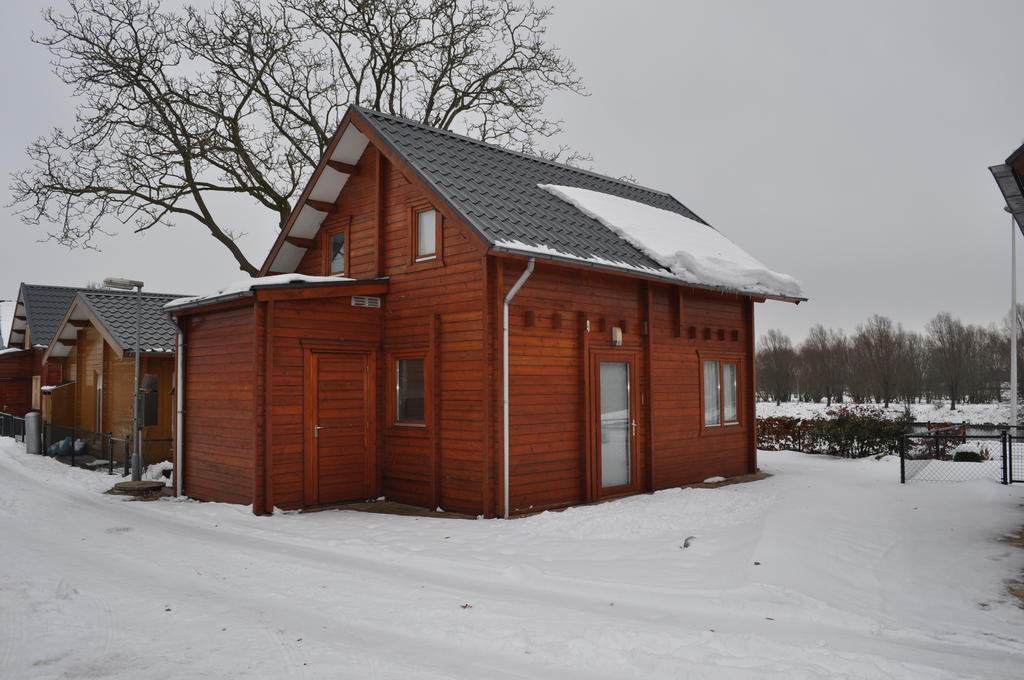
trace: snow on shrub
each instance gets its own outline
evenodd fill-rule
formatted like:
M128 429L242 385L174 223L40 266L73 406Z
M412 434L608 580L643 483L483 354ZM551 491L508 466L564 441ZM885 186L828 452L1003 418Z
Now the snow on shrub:
M827 410L825 415L807 419L782 417L758 418L757 423L757 447L766 450L792 450L851 458L898 453L901 436L906 432L911 419L908 413L894 418L883 409L869 406L847 406L843 405Z

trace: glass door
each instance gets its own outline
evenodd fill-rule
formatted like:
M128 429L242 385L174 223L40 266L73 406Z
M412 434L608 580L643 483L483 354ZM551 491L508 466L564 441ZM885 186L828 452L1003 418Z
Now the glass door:
M599 366L599 398L600 428L599 450L600 470L600 485L602 489L631 485L632 481L632 440L635 427L631 404L631 362L616 362L600 361Z

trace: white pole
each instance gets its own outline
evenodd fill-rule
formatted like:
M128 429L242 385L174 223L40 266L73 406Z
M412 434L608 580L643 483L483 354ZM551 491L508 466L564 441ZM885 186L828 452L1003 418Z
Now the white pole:
M141 300L142 284L137 286L136 305L136 324L134 370L134 395L133 428L134 435L133 452L131 463L131 473L132 481L140 481L142 469L142 431L140 407L140 367L141 323Z
M1018 329L1017 308L1016 255L1016 232L1017 228L1014 218L1011 214L1011 322L1010 395L1010 425L1015 427L1018 423L1017 340Z

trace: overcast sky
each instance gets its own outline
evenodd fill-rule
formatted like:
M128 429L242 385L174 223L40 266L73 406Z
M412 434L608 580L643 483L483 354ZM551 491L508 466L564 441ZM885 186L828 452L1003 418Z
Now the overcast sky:
M1009 219L987 166L1000 162L1024 140L1024 98L1018 45L1024 2L908 2L728 2L555 0L548 38L575 62L592 96L552 98L549 114L564 120L563 142L593 155L596 171L635 177L640 183L667 191L772 268L801 278L812 301L798 306L772 302L758 306L758 331L779 327L799 342L815 322L851 331L872 313L884 314L918 331L936 312L949 311L974 324L999 320L1009 307ZM46 229L25 227L5 208L0 244L0 299L16 297L19 281L79 286L111 275L144 279L148 290L189 293L216 288L241 276L227 252L189 222L139 235L125 233L99 240L100 252L73 250L44 241ZM0 71L5 99L0 145L1 203L10 203L7 176L25 165L24 146L53 127L73 125L72 93L51 74L46 50L29 42L32 32L45 30L34 3L7 3L0 29ZM274 221L241 211L236 226L249 233L244 249L259 262L274 236ZM12 305L0 304L0 328L8 334Z

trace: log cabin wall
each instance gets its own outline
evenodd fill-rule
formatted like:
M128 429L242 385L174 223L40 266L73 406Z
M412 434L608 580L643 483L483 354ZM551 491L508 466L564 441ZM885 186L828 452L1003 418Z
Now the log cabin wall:
M701 481L715 475L730 476L753 471L753 439L752 404L744 403L752 393L753 365L750 346L752 315L750 300L578 269L537 263L535 272L516 297L510 309L510 506L513 514L586 502L600 497L594 439L598 434L594 413L594 356L611 361L633 358L640 397L635 403L636 436L635 487L627 492L665 488ZM740 425L714 428L703 428L701 358L735 361L739 364ZM519 277L526 263L518 258L491 265L502 285L492 292L492 327L495 331L494 397L500 406L500 330L501 298ZM500 417L493 431L493 477L501 483ZM622 346L612 345L612 327L623 329ZM500 512L500 492L496 491L493 512Z
M254 308L248 304L242 307L194 314L181 318L186 343L185 382L186 414L183 439L187 452L183 478L183 492L192 498L244 504L252 503L255 439L253 393L256 374L253 339L255 331Z
M351 297L340 296L320 299L276 301L266 303L266 323L269 330L267 351L270 369L264 388L268 396L266 424L267 452L271 467L269 498L265 500L267 508L293 509L303 507L304 431L304 399L305 393L304 342L338 343L340 347L352 344L378 346L380 341L380 309L352 307ZM379 366L374 377L379 382L381 378Z
M105 370L104 353L105 342L97 329L90 325L78 330L72 354L76 355L76 371L75 428L93 432L97 431L97 377Z
M487 345L484 332L485 284L483 246L468 228L438 205L430 205L423 190L394 167L370 144L357 165L358 173L350 178L297 270L300 274L325 275L327 236L338 229L347 229L348 256L346 275L358 279L389 276L389 290L383 301L380 381L378 385L379 461L381 493L396 501L469 513L481 513L486 475L482 442L485 436L484 398ZM393 390L394 360L399 356L425 359L427 384L426 421L422 427L395 425L388 396ZM412 223L415 207L437 209L442 221L437 259L415 263L412 252Z
M0 355L0 412L8 413L18 416L22 416L32 408L32 393L33 377L35 369L35 351L7 352Z
M655 285L652 289L652 312L653 432L654 440L651 479L652 489L659 489L699 482L713 476L733 476L754 472L753 406L752 303L749 299ZM739 424L706 428L702 424L702 359L735 361L738 365Z

